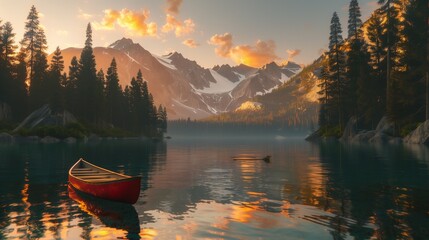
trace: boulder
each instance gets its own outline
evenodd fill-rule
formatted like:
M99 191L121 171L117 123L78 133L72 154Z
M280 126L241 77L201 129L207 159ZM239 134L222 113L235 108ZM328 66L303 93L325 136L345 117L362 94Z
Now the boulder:
M395 132L395 125L393 122L389 121L387 117L383 117L378 124L375 130L363 130L358 132L357 127L356 129L357 119L354 117L352 117L347 124L345 129L343 135L340 140L349 142L354 143L392 143L397 144L403 141L399 138L393 137Z
M368 131L364 130L360 132L353 137L350 142L357 143L365 142L369 142L369 140L375 136L376 132L375 130Z
M72 144L77 142L77 139L73 137L67 137L69 138L65 138L63 141L66 143Z
M404 138L404 143L419 144L424 144L428 145L429 143L429 120L426 121L420 125L413 131Z
M382 143L386 143L390 141L391 137L388 135L382 132L376 132L374 136L370 139L369 140L370 143L375 143L379 144Z
M395 135L395 124L388 119L387 117L383 117L378 124L376 128L376 132L379 133L384 133L384 134L392 136Z
M11 135L7 133L0 133L0 143L12 143L14 141L14 137Z
M351 117L346 125L346 126L343 133L342 138L341 136L340 141L349 141L353 139L356 136L357 132L356 126L357 124L357 118L355 117Z
M64 126L68 124L77 122L76 118L70 113L66 111L55 113L53 112L48 104L47 104L38 109L34 111L25 119L21 123L13 132L16 132L23 128L31 129L37 126L41 126L45 125L52 126Z
M56 138L49 136L47 136L43 138L39 141L42 143L49 144L56 143L60 142L60 140Z

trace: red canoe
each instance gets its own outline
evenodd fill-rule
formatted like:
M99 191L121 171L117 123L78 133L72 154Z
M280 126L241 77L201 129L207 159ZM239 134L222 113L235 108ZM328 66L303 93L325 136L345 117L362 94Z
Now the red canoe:
M69 181L72 186L78 190L97 197L108 200L128 203L133 204L137 202L140 192L140 187L141 177L133 177L117 173L94 165L80 158L69 170Z

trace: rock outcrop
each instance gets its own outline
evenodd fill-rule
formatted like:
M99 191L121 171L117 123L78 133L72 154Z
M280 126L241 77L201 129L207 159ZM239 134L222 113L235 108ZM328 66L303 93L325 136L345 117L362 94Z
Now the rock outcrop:
M419 144L424 144L428 145L429 143L429 120L426 121L417 127L417 128L404 138L404 143Z
M40 108L32 112L18 127L13 130L16 132L23 128L31 129L37 126L49 125L50 126L64 126L70 123L77 122L76 118L69 112L65 111L58 113L53 113L49 105L46 104Z
M340 141L349 141L352 139L356 136L358 132L356 127L357 125L357 118L355 117L351 117L347 124L345 128L342 136L340 139Z
M47 136L43 138L39 141L42 143L47 144L57 143L61 141L60 140L56 138L49 136Z
M357 126L357 117L352 117L347 124L342 137L340 139L341 141L353 143L362 143L366 142L373 143L388 143L397 144L402 142L402 138L395 137L395 125L393 122L389 121L387 117L383 117L378 124L375 130L364 130L358 131Z

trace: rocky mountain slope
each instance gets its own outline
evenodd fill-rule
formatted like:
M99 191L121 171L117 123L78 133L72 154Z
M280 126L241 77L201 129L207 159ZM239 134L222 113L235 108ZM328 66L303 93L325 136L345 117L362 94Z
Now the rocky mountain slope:
M156 103L165 105L170 119L188 118L199 119L234 110L243 103L257 96L271 92L278 86L284 83L301 70L300 66L291 62L281 67L273 62L259 69L243 65L233 67L228 65L216 66L212 69L203 68L196 62L188 59L176 52L163 56L157 56L144 49L141 45L135 43L130 39L123 38L107 47L94 47L94 53L98 69L102 68L106 72L113 57L115 58L118 66L118 72L122 87L127 86L140 68L144 78L148 83L149 89L153 95ZM82 49L76 48L68 48L61 51L64 58L66 73L73 56L79 57Z
M215 116L206 119L207 121L222 122L239 122L269 124L276 124L287 127L302 126L312 127L317 125L318 113L318 93L320 89L318 86L320 82L320 68L325 58L322 56L310 65L306 67L300 72L278 87L263 95L256 94L257 96L251 99L245 101L233 111ZM265 79L276 78L275 74L279 74L274 65L267 65L263 74L259 74L265 77ZM261 77L259 76L252 81L256 81ZM286 74L282 69L281 74Z

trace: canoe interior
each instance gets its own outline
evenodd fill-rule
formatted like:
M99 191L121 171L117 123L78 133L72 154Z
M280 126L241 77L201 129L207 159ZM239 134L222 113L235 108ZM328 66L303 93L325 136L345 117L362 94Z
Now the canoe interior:
M101 168L91 164L83 160L80 160L71 170L71 174L75 177L80 179L86 182L93 183L100 183L114 181L122 180L131 178L132 177L113 172L106 169Z

